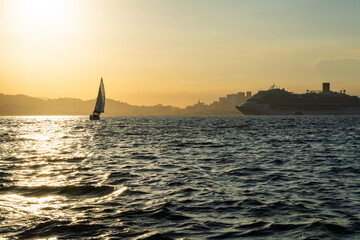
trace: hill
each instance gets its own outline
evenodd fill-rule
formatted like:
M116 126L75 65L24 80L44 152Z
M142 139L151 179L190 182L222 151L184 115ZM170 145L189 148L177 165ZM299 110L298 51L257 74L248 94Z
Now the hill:
M33 115L89 115L92 111L95 104L95 100L84 100L73 98L43 99L22 95L10 95L0 94L0 116ZM152 106L137 106L122 102L110 99L106 99L105 115L134 116L177 115L238 115L241 113L236 110L232 104L225 102L219 105L206 105L200 102L191 106L184 108L169 106L164 106L160 104Z

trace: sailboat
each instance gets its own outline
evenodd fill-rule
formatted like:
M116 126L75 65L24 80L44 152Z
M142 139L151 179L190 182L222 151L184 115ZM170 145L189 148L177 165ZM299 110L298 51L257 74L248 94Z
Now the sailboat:
M93 112L90 116L90 120L100 120L100 113L102 113L104 112L105 100L105 91L102 77L101 80L100 84L97 98L95 108Z

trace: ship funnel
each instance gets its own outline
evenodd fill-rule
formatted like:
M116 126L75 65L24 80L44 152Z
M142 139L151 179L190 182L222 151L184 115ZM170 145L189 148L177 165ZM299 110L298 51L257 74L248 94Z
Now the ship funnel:
M330 83L323 83L323 92L329 92L330 90Z

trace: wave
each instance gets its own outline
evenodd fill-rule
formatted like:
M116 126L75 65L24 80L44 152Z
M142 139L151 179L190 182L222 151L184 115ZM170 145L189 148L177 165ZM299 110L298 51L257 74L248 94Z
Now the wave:
M54 157L46 160L49 162L78 162L82 161L86 159L86 157L74 157L62 158Z
M111 185L118 185L136 178L137 176L138 175L128 173L126 172L111 172L107 177L105 182Z
M175 222L187 220L191 219L192 218L182 213L176 209L177 210L173 209L177 207L171 203L166 203L164 204L159 204L152 206L141 208L135 208L124 211L115 216L117 217L115 218L126 219L131 219L135 218L144 220L148 219L148 221L153 222L154 219L159 220L164 220L175 221Z
M133 159L144 160L142 159L149 160L154 160L158 158L151 153L139 153L135 152L131 154L131 158Z
M67 186L18 186L4 187L0 188L0 192L11 193L15 193L23 196L30 197L41 197L51 195L59 195L69 197L100 197L108 195L112 193L118 189L111 186L104 186L84 185L80 186L74 185L69 185Z
M208 238L211 239L242 238L266 238L272 236L281 234L282 237L290 239L294 238L307 239L336 239L340 238L344 236L355 236L355 232L350 229L339 224L330 223L319 221L308 223L304 222L294 223L278 223L262 221L258 221L256 222L243 224L236 227L234 231L230 231L225 233L218 233Z
M42 222L38 224L33 228L23 231L16 236L21 239L30 238L46 237L57 236L61 236L65 239L72 239L81 238L84 236L90 237L95 236L100 236L98 235L108 227L102 224L95 224L77 223L73 223L69 221L65 221L49 220L51 221Z

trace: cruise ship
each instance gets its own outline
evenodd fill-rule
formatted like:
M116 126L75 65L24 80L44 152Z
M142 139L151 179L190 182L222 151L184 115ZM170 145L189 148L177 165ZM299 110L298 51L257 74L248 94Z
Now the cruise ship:
M323 83L323 87L322 91L307 91L307 93L301 94L296 94L289 92L284 89L277 88L274 86L266 91L260 91L251 97L243 104L235 107L245 115L360 115L360 101L358 97L348 95L344 89L339 92L330 91L330 83Z

